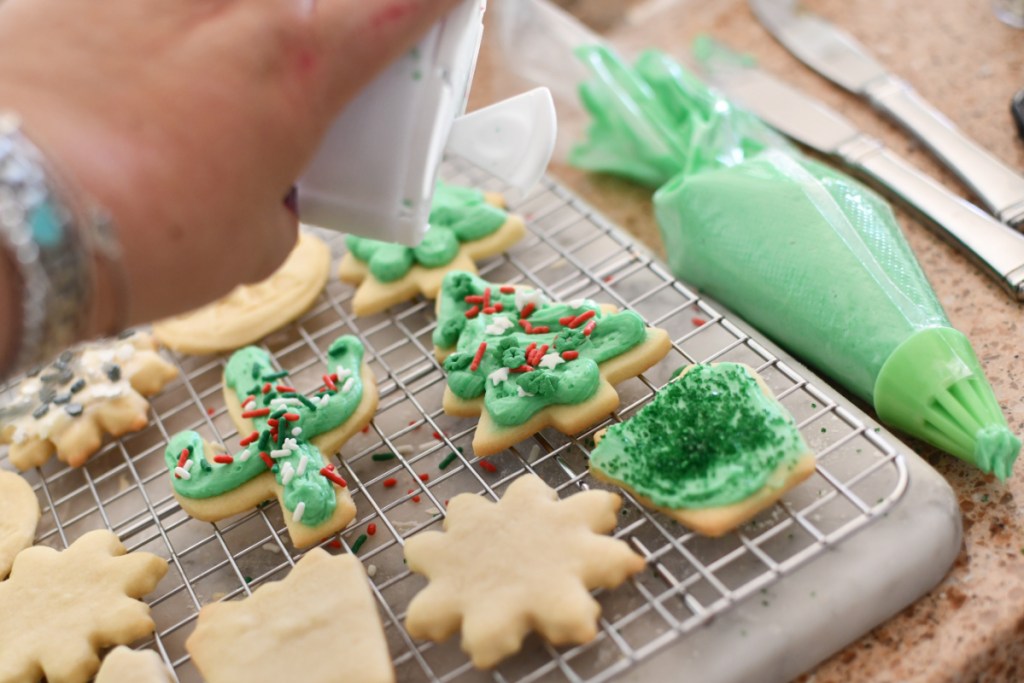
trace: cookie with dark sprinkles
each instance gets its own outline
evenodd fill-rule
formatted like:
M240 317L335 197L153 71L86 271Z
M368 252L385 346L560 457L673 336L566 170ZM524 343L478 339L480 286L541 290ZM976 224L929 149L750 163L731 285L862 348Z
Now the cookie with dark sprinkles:
M71 417L77 417L82 415L84 409L82 405L78 403L73 402L66 405L64 409Z

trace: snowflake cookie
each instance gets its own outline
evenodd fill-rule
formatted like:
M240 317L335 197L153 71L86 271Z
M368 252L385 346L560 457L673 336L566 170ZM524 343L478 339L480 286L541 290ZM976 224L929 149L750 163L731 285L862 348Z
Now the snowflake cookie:
M497 504L475 494L462 494L450 500L443 532L429 531L414 535L405 544L405 557L410 570L428 577L429 585L412 599L405 624L411 636L441 642L462 629L462 647L478 668L489 668L520 649L524 637L533 628L554 645L588 642L594 638L601 607L588 591L597 588L613 589L644 568L646 562L624 542L603 536L615 529L621 498L612 492L589 490L560 500L557 493L534 475L526 475L513 482Z

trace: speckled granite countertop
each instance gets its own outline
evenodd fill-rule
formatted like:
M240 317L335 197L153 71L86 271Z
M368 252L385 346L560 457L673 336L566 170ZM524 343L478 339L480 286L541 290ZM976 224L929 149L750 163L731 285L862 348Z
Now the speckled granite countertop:
M958 493L964 519L965 545L950 575L928 595L799 679L803 683L835 683L853 681L1024 681L1024 520L1017 503L1024 500L1024 460L1006 485L930 448L916 448L944 475ZM804 0L809 8L853 33L888 67L906 80L980 144L1024 172L1024 144L1016 137L1008 106L1012 94L1024 85L1024 32L1006 27L993 17L988 0ZM757 57L762 66L826 102L959 194L966 192L910 138L878 117L867 105L836 88L798 63L760 27L742 0L560 0L562 4L625 49L656 46L681 56L696 34L704 32ZM1024 337L1024 307L1016 303L963 258L900 209L896 209L902 227L954 325L970 337L1014 430L1024 435L1024 363L1019 348ZM649 193L613 179L588 176L556 163L552 170L569 186L652 248L661 248L649 201ZM495 62L484 50L473 98L484 103L505 92ZM563 115L571 133L580 123Z

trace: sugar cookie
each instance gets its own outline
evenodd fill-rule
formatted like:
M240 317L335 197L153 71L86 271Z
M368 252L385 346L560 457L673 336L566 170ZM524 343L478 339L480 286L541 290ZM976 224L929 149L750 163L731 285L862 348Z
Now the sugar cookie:
M27 481L19 475L10 472L0 471L0 580L6 578L9 573L15 557L19 552L32 544L40 516L40 508L35 493Z
M178 374L175 367L159 356L153 338L142 332L136 332L117 340L110 340L87 345L75 351L66 351L50 366L33 371L15 388L15 400L4 409L7 418L0 432L0 442L10 444L9 459L21 471L43 465L55 452L59 459L74 467L81 467L101 447L104 431L116 437L144 428L147 423L149 404L142 396L154 394Z
M259 586L250 597L239 601L211 603L201 609L195 631L188 638L186 646L195 664L208 683L301 681L305 683L394 683L395 676L376 605L362 564L352 555L332 556L317 547L304 556L284 579Z
M706 536L721 536L760 513L815 470L815 459L790 416L753 369L739 363L688 366L682 375L658 392L653 400L631 418L598 433L589 468L595 476L630 491L644 505L661 511L686 526Z
M35 546L22 551L15 560L10 577L0 585L0 681L36 682L44 679L54 683L86 683L101 665L97 651L115 645L126 644L151 633L154 628L148 605L139 599L153 590L167 570L167 561L146 552L127 553L115 534L103 529L87 533L62 552L43 546Z
M333 342L328 351L329 374L324 376L325 386L309 398L287 384L287 372L275 370L269 355L259 347L247 347L233 354L224 372L224 395L229 412L241 435L240 451L231 456L221 446L208 443L195 432L181 432L173 437L164 453L175 497L186 512L203 521L215 521L237 514L275 497L280 500L291 539L296 547L307 547L344 528L356 513L347 484L328 459L340 446L370 422L377 407L378 394L374 377L364 359L364 348L357 338L344 335Z
M325 285L330 271L331 255L326 243L306 232L301 232L297 244L283 265L267 279L255 284L238 286L225 297L192 312L156 323L153 327L154 336L168 347L187 354L206 354L233 350L255 342L299 317L310 308Z
M433 337L437 359L443 360L448 379L443 401L446 414L465 417L481 416L473 441L474 452L481 456L494 454L550 425L567 434L576 434L613 412L620 400L612 384L643 372L664 357L671 347L665 331L647 327L640 316L633 311L615 312L615 308L580 299L566 304L551 303L540 291L524 287L491 284L472 274L456 271L446 277L437 304L438 324Z
M405 557L410 571L425 575L431 583L411 600L405 624L412 637L442 642L462 628L462 647L478 668L489 668L519 650L526 634L533 628L554 645L590 642L595 636L600 607L588 591L599 587L613 589L644 568L646 562L624 542L603 536L615 529L621 499L617 494L595 490L581 492L560 500L557 493L535 475L526 475L513 482L497 504L475 494L461 494L450 500L443 532L429 531L413 535L405 544Z
M104 657L103 661L94 683L172 683L173 679L159 655L154 650L145 650L135 651L125 646L118 646Z
M502 195L439 183L430 216L430 227L419 245L414 248L352 236L347 237L349 252L343 257L339 270L340 279L358 286L352 304L354 313L359 316L372 314L421 294L431 299L436 297L445 275L454 270L476 272L475 261L501 253L526 235L525 225L520 217L505 213Z

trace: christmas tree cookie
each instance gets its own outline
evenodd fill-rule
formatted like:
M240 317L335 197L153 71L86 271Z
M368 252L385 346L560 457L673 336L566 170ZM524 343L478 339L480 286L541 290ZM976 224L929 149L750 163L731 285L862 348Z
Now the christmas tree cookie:
M647 327L638 314L584 300L561 303L550 302L542 293L529 287L493 284L465 271L446 275L437 304L438 322L433 339L438 360L443 361L448 378L443 404L449 416L481 416L472 445L477 456L492 455L551 425L566 434L576 434L613 412L620 402L613 384L641 373L659 361L671 348L666 331Z
M339 273L343 281L358 285L352 304L355 315L370 315L421 294L429 298L435 298L447 273L456 270L476 272L475 261L501 253L526 235L525 226L520 216L508 214L504 209L504 198L499 194L439 183L434 197L430 219L430 226L419 245L412 247L352 236L347 237L348 253L342 258Z
M691 365L633 417L598 433L589 468L595 476L628 490L644 505L663 512L688 527L706 536L722 536L775 503L784 493L809 476L815 470L815 460L790 415L753 370L742 364Z
M345 481L328 459L341 445L370 422L379 400L375 380L364 360L364 347L355 337L343 336L334 341L328 351L329 367L322 388L309 398L288 384L287 371L276 371L268 354L258 347L247 347L233 354L224 372L224 393L226 404L242 438L233 456L190 430L173 436L164 454L175 496L185 511L199 519L212 522L237 514L275 497L279 499L293 544L305 548L344 528L355 515L355 507Z

